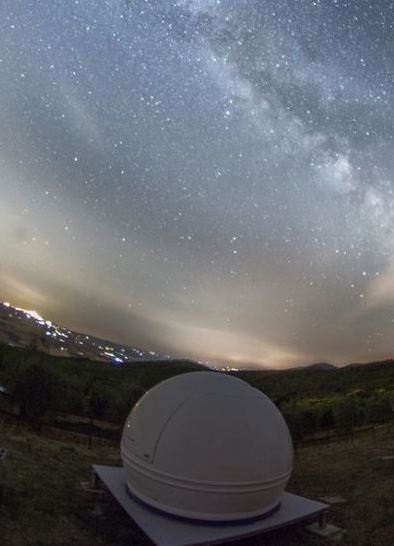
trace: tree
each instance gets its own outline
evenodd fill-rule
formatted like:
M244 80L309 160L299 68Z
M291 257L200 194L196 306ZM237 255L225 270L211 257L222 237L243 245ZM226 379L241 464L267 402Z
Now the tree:
M142 387L140 383L136 382L132 384L128 383L123 388L119 390L115 399L114 400L114 409L119 420L123 423L134 406L137 401L142 397L146 390Z
M368 420L371 422L383 422L391 420L393 417L393 413L394 393L390 391L385 391L384 389L380 389L380 390L374 393L373 396L368 399L366 405L366 409Z
M56 395L58 387L58 382L54 374L45 367L40 364L34 364L21 371L13 386L13 395L19 407L19 412L20 416L38 426L42 418L48 410L52 408Z
M334 417L338 426L342 428L345 432L349 433L353 432L354 427L362 425L365 421L365 411L361 400L357 397L351 395L347 395L338 402L334 410Z

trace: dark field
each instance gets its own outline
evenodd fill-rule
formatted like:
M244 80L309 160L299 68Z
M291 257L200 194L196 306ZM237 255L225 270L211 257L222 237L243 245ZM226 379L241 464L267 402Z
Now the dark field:
M111 498L104 495L98 497L86 492L80 483L89 480L91 463L119 465L118 444L95 438L92 451L86 448L86 437L50 430L38 436L23 425L18 426L2 420L0 424L0 447L8 448L8 456L4 465L4 487L0 509L1 543L7 546L38 545L42 546L99 545L118 546L135 545L146 546L150 544ZM342 495L348 503L331 506L327 520L345 529L346 533L339 543L355 546L388 546L394 542L394 459L390 459L394 454L394 428L392 424L386 424L350 439L317 445L313 444L300 447L297 452L294 474L288 490L316 499L322 496ZM328 541L308 534L302 525L258 537L231 543L240 546L264 545L283 546L324 544Z

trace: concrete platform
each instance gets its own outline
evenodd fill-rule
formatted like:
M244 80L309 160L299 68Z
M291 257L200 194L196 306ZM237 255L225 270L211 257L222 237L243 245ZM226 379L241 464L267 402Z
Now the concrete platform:
M318 523L313 523L313 524L306 526L306 530L323 538L327 538L333 540L337 540L342 538L344 534L344 530L338 527L331 524L327 524L321 527Z
M330 505L339 504L344 504L348 502L345 498L339 495L334 495L330 496L324 496L320 497L320 500Z
M93 472L105 485L117 501L134 521L156 546L197 546L219 544L264 533L303 521L313 520L321 515L328 509L328 505L289 493L285 493L279 508L273 513L263 518L236 523L225 524L198 522L172 517L149 507L131 496L126 487L126 481L123 468L97 465L93 465Z

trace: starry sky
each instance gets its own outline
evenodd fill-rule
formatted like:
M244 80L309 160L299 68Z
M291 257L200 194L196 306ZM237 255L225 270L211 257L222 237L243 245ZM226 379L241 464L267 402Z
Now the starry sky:
M155 351L236 366L289 367L323 360L338 364L390 357L394 348L394 14L393 1L337 0L74 0L2 0L0 7L0 299L37 312L65 326Z

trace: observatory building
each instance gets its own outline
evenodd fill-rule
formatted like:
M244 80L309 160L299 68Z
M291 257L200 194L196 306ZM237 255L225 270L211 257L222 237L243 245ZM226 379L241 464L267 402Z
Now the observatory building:
M191 519L218 522L244 520L270 514L279 506L292 470L293 450L288 428L280 412L268 397L242 380L221 373L207 372L190 372L164 381L147 392L133 408L124 426L121 445L121 453L129 492L148 505L167 513Z

